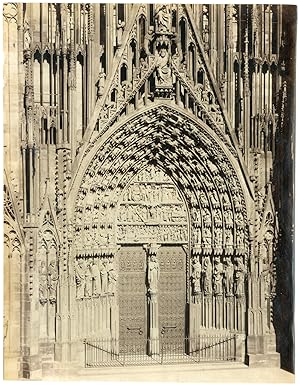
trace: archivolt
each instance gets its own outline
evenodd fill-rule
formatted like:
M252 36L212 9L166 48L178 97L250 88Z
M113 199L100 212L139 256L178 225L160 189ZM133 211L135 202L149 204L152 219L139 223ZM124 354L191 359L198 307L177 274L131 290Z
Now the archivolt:
M72 194L75 202L71 215L74 221L74 236L81 246L92 249L97 245L113 242L114 224L110 219L114 219L114 213L119 196L139 170L149 164L157 165L169 175L183 195L189 208L193 243L205 253L245 254L247 250L248 231L246 202L242 185L239 178L241 174L233 164L238 165L234 158L209 128L190 119L169 106L164 105L147 110L141 115L133 117L109 132L102 141L86 167L83 178L76 179L80 187L73 186L73 192L76 193L76 199ZM86 235L83 240L82 233Z

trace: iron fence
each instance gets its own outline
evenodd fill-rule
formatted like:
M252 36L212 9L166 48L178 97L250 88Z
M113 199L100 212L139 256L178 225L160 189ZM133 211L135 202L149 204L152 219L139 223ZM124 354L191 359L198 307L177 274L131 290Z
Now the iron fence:
M121 342L117 339L111 338L106 338L94 340L84 341L85 355L85 367L116 366L145 365L155 364L190 363L208 362L229 361L236 361L236 334L220 334L218 335L208 335L191 338L175 339L171 341L163 337L156 339L142 339L126 341Z

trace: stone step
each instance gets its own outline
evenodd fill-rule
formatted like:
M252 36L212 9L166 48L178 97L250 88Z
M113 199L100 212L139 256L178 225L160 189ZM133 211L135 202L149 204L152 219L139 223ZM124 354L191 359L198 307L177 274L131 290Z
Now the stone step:
M261 354L248 354L246 357L246 363L251 367L268 367L273 368L271 367L279 368L280 366L280 354L276 352L267 352L269 353Z

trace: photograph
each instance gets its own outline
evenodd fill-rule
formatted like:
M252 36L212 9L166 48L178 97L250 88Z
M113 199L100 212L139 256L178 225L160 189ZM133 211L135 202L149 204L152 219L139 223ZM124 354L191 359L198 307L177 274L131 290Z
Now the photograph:
M148 382L221 383L295 383L295 162L297 6L284 4L92 3L2 2L3 134L3 380Z

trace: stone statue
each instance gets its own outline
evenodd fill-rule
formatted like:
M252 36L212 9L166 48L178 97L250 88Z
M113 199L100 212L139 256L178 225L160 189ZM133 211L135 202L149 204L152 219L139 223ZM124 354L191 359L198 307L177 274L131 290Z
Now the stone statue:
M225 260L225 268L224 272L225 278L225 286L226 296L233 296L233 283L234 267L230 256L227 256Z
M150 45L154 37L154 28L153 26L149 26L148 32L145 36L144 41L144 48L147 55L151 55L150 49Z
M42 261L40 266L39 275L39 299L41 304L44 305L47 301L48 294L47 271L46 265L44 261Z
M169 66L169 54L167 49L165 48L161 48L158 53L158 50L156 55L157 59L157 75L158 85L168 86L172 84L172 81L171 70Z
M202 236L203 240L203 244L210 247L211 245L211 232L210 228L203 228L203 232Z
M122 44L122 38L125 26L125 22L120 20L118 20L117 29L117 45L119 48Z
M116 270L115 270L113 261L112 260L109 264L108 273L108 292L112 294L115 294L116 290L116 286L118 278L118 275Z
M26 20L24 24L24 50L30 50L31 42L31 38L30 27L28 21Z
M92 285L92 292L93 296L96 296L100 294L101 292L101 282L99 269L97 264L95 262L91 264Z
M98 98L102 96L104 92L105 81L106 75L103 70L104 69L101 69L99 74L98 79L96 84L97 88L97 96Z
M239 229L237 231L237 247L239 248L243 248L244 246L244 234L243 230Z
M49 265L48 270L48 278L49 298L49 302L52 304L56 302L56 296L58 280L58 271L57 269L55 260L52 260Z
M76 288L76 298L78 299L82 299L84 298L85 280L85 267L84 262L79 260L75 268L75 272Z
M210 295L212 292L212 265L209 257L207 256L205 256L202 262L202 275L203 289L204 295Z
M108 290L108 274L107 267L108 261L105 257L102 262L102 265L100 269L99 268L101 280L101 293L103 294L107 294Z
M225 243L226 247L232 247L233 245L233 234L231 229L229 228L230 229L225 229L225 241L226 239Z
M214 284L214 293L217 297L218 296L223 294L223 276L224 272L223 265L220 261L220 257L215 257L214 262L213 282Z
M63 208L63 191L60 189L59 188L56 195L57 203L57 211L59 214Z
M196 295L200 293L201 291L200 281L201 277L201 265L198 258L196 257L194 257L192 265L192 270L191 279L192 291L193 295Z
M170 8L170 6L165 4L159 4L155 15L156 23L156 27L158 32L169 32L171 31L172 19Z
M223 234L221 233L223 233L222 228L215 228L214 231L214 244L217 246L222 246L222 238Z
M93 281L91 270L91 263L88 262L85 271L85 296L90 298L91 296L92 298L92 279Z
M231 210L226 210L224 213L224 218L226 226L229 226L233 224L233 215Z
M235 293L237 297L241 297L244 296L245 292L245 282L244 284L245 278L246 270L245 266L243 262L243 258L241 256L237 256L235 260L236 261L235 272Z
M155 255L151 255L148 262L147 278L148 286L148 292L151 294L156 294L158 290L158 284L160 271L159 268L159 264Z

